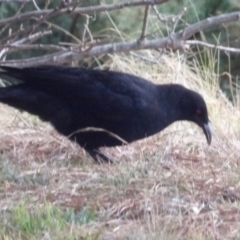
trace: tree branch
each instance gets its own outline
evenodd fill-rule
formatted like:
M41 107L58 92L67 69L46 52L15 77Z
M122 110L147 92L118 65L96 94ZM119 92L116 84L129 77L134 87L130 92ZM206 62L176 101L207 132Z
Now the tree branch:
M107 11L109 12L118 9L122 9L128 7L133 7L150 5L161 4L166 2L169 0L137 0L135 1L131 1L119 3L115 4L101 5L86 7L81 7L83 8L78 7L74 8L71 11L71 7L63 7L59 10L58 14L62 14L64 13L71 12L71 14L88 14L102 12ZM47 15L53 13L51 12L57 11L54 9L44 9L40 11L33 11L21 14L18 15L13 17L7 18L0 20L0 25L3 25L11 23L16 22L27 20L34 17L35 18L43 18Z
M143 23L141 37L140 35L139 41L140 41L144 40L146 32L148 22L149 10L149 5L145 7L145 11Z
M191 25L188 27L184 29L179 33L183 35L183 39L185 40L189 38L196 33L200 31L220 25L224 23L232 22L235 21L239 21L240 17L240 11L236 11L238 12L226 13L228 14L222 14L218 16L208 18Z
M3 62L0 62L0 64L5 65L20 66L28 66L48 64L58 64L65 63L71 61L80 60L87 57L93 57L101 55L110 53L127 52L146 49L163 49L167 48L176 49L185 49L186 45L186 40L194 34L199 31L214 27L224 23L235 21L239 20L240 16L240 12L233 12L231 13L209 18L201 21L197 23L191 25L181 30L166 37L160 39L146 40L141 42L140 45L138 41L111 43L105 44L92 46L85 51L81 50L81 47L72 47L72 50L66 50L51 54L39 57L35 57L27 59L15 60L11 60ZM226 47L224 50L227 51Z
M228 52L239 53L240 53L240 49L229 47L218 45L211 44L204 42L196 40L188 40L187 39L186 44L193 45L199 45L204 46L210 48L216 49Z

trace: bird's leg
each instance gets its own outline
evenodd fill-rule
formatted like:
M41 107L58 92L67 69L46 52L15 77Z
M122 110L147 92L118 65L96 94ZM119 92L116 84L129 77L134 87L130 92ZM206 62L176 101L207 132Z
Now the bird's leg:
M106 156L98 150L96 149L85 149L89 155L93 158L95 162L99 164L106 163L112 164L113 162L110 158Z

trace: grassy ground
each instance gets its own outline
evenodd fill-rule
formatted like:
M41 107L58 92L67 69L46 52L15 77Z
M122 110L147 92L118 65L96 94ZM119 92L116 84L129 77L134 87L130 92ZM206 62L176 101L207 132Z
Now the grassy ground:
M48 125L25 113L21 113L4 105L0 105L0 150L1 154L0 169L0 239L94 239L159 240L188 239L196 240L219 239L240 239L240 161L240 113L238 108L233 108L219 92L213 74L200 71L195 67L193 74L180 58L163 56L159 64L151 64L132 57L113 57L108 67L142 76L157 83L178 82L201 93L207 102L213 129L213 142L209 148L201 129L191 123L176 123L155 136L126 146L102 150L116 160L114 165L95 165L81 148L61 137Z

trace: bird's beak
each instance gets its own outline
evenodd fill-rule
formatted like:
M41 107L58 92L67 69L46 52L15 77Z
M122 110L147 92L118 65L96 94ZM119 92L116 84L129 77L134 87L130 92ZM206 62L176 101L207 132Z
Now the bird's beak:
M212 138L212 133L211 128L209 123L205 124L204 123L203 127L202 127L208 143L210 146Z

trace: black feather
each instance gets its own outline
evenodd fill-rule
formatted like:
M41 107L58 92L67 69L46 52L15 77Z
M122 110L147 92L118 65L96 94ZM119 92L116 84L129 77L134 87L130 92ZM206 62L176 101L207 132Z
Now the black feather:
M211 142L211 133L208 127L208 116L206 104L202 97L197 93L177 84L156 85L142 78L128 74L111 71L89 70L81 68L58 67L54 66L38 67L33 67L20 69L11 67L2 66L0 74L1 78L10 77L20 80L22 83L4 88L0 88L0 102L1 102L36 115L42 119L51 123L59 133L70 137L71 140L77 141L79 145L85 148L96 161L98 153L104 161L104 155L98 152L98 149L103 146L107 147L120 145L123 143L121 139L127 142L131 142L154 134L160 131L175 121L184 120L192 121L202 127L209 143ZM99 129L104 129L118 136L118 138L104 131L78 131L90 127Z

